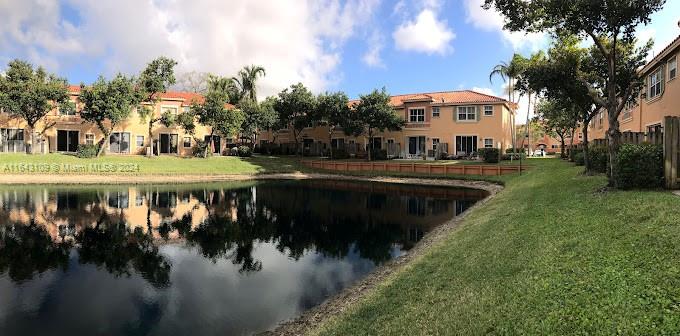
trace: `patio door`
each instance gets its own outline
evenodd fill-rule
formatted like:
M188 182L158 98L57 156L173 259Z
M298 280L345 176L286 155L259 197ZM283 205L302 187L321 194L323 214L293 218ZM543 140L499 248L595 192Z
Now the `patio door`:
M424 136L418 136L414 137L408 137L408 151L409 157L416 157L420 156L425 153L426 141L426 137Z
M129 154L130 150L130 133L124 132L115 132L111 134L109 140L109 153L125 154Z
M206 135L204 138L206 144L211 144L211 149L214 154L218 154L220 153L221 145L221 137L216 135L212 135L212 141L211 142L210 135Z
M477 152L477 148L478 136L456 136L456 155L467 155L474 152Z
M178 134L160 134L160 154L178 154Z
M2 128L0 131L0 152L6 152L17 153L25 151L24 134L24 129L12 129Z
M79 131L63 130L57 130L57 151L62 152L77 152L78 148Z

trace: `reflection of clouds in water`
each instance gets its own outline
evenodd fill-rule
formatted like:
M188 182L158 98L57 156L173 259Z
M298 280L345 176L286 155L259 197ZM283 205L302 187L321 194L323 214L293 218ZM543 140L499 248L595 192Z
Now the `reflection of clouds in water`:
M0 275L0 321L2 321L14 312L18 311L22 313L33 313L40 305L46 292L57 278L57 273L61 273L61 271L48 271L36 276L33 280L18 284L9 279L8 274Z

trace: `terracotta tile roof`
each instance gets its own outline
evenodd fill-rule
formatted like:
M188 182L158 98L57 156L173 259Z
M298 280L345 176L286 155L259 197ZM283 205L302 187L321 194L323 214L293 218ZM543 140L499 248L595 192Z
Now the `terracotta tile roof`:
M203 103L205 99L203 95L196 93L189 92L171 91L160 94L161 99L172 100L178 100L182 102L182 106L190 106L194 102ZM75 94L79 94L81 89L79 85L69 85L68 89L69 93ZM231 104L225 104L229 108L234 108L235 106Z
M465 104L488 103L509 103L508 101L502 98L477 92L470 90L461 90L459 91L449 91L425 93L406 94L391 96L390 104L395 107L403 106L404 102L415 101L421 101L426 100L431 102L434 104ZM357 103L359 100L353 100L349 103Z
M656 66L660 61L665 61L665 58L676 49L680 48L680 35L679 35L669 44L650 61L642 68L641 72L646 73L651 70L651 68Z

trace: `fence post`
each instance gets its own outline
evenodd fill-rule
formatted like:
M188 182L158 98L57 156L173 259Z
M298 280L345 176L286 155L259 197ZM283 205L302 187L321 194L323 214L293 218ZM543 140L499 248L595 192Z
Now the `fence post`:
M674 177L672 174L672 168L673 144L674 126L673 118L667 115L664 119L664 140L663 144L664 164L664 175L666 183L666 188L669 189L673 188L674 182Z

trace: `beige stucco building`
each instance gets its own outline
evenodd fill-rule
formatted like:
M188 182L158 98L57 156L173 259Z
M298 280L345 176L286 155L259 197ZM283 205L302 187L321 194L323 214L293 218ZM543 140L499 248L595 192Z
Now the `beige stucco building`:
M108 154L146 154L146 148L153 144L154 154L190 156L197 142L180 127L165 127L159 122L155 123L152 133L152 139L149 139L148 120L140 117L134 109L130 118L114 128L109 140L105 142ZM81 105L78 100L80 86L69 86L69 94L76 107L75 111L63 113L57 109L53 110L36 125L35 133L38 140L36 152L51 152L72 153L77 151L79 144L95 144L102 140L103 134L93 123L84 122L80 115ZM0 113L0 152L25 152L30 143L30 132L24 120L10 117L7 113ZM160 95L160 101L152 107L155 119L167 112L175 114L186 112L193 102L201 103L204 98L199 94L183 92L167 92ZM234 142L233 137L226 137L220 134L214 134L211 149L214 153L222 153L227 145ZM207 141L210 134L210 128L197 124L195 137Z
M401 131L377 132L374 137L374 147L388 150L389 155L405 158L418 158L436 151L437 147L450 155L468 154L482 148L510 148L512 144L514 119L513 104L502 98L469 90L408 94L392 96L390 102L396 114L404 118L406 125ZM367 136L357 137L345 135L342 130L337 130L329 137L328 127L319 126L305 129L300 136L300 141L305 148L312 146L323 147L333 146L335 148L354 145L363 150L369 145ZM285 130L275 136L271 133L262 133L259 138L260 143L274 142L282 144L294 142L293 131Z

